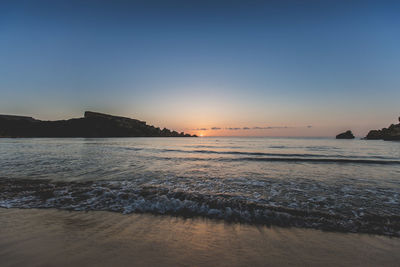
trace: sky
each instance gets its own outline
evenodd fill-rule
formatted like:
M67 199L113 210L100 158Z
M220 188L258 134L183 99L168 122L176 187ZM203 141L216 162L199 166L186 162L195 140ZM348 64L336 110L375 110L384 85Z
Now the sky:
M14 1L0 1L0 114L28 115L40 119L50 120L82 117L85 110L114 114L143 120L152 125L209 136L333 136L349 128L358 136L365 136L370 129L382 128L396 122L400 112L400 2L393 1L287 0L265 1L254 0L240 1L205 0L79 1Z

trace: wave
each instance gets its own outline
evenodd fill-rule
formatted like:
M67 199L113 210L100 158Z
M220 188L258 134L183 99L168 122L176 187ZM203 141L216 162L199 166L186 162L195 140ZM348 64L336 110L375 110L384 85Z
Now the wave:
M264 161L271 162L275 161L286 162L303 162L324 163L338 163L359 164L376 164L393 165L400 164L400 161L386 160L378 160L356 159L345 159L323 158L276 158L278 157L272 158L253 158L247 157L245 158L233 159L241 161L243 160L252 161Z
M224 157L214 158L186 157L171 157L153 156L149 158L161 160L171 160L194 161L210 161L210 160L226 162L241 161L269 162L282 162L305 163L314 163L337 164L363 164L386 165L400 165L400 161L392 160L354 159L332 158L321 158L283 157L248 157L228 158Z
M216 149L221 148L236 149L240 148L240 146L224 145L185 145L182 147L193 148L204 148L202 149L207 148Z
M324 198L320 196L308 199L307 208L297 208L287 204L279 205L272 201L265 199L254 200L240 195L227 193L201 193L193 191L176 190L156 185L147 185L139 186L126 181L115 181L57 182L49 180L14 179L0 179L0 207L7 208L54 208L70 210L101 210L119 212L126 214L146 212L150 213L189 217L199 216L233 222L253 223L257 224L313 228L334 231L372 233L393 236L400 236L400 217L397 213L383 212L371 210L360 213L355 212L356 207L349 210L342 207L326 210L319 208ZM312 204L315 208L308 208Z
M337 154L331 155L313 154L307 153L274 153L258 152L236 151L226 151L204 150L190 150L168 149L161 149L156 151L167 152L185 153L194 154L206 154L229 155L234 155L257 156L280 157L298 157L321 158L328 158L351 159L355 159L353 158L362 159L381 159L385 160L396 159L394 158L379 156L364 156L360 155L354 156L341 155ZM392 161L395 162L400 163L400 161Z

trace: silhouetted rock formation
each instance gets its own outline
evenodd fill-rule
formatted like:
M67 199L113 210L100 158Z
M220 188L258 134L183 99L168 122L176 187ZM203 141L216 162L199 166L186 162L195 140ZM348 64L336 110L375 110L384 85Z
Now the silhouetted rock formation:
M196 137L196 135L184 134L169 130L165 128L162 130L153 126L147 125L144 121L94 112L86 111L83 118L54 121L45 121L37 120L31 117L7 115L0 115L0 137Z
M371 140L376 140L395 141L400 141L400 123L398 124L393 124L388 127L389 128L384 128L380 130L371 130L364 139ZM400 122L400 118L399 116L399 120Z
M348 131L341 133L336 136L336 139L353 139L355 138L353 134L349 129Z
M5 120L12 121L27 121L32 122L37 121L34 118L25 116L6 115L0 115L0 118Z

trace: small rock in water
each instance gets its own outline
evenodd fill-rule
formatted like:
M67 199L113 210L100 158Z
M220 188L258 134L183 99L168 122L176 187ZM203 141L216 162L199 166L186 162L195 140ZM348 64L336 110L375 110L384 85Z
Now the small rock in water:
M353 139L356 137L353 134L349 129L348 131L341 133L336 136L336 139Z

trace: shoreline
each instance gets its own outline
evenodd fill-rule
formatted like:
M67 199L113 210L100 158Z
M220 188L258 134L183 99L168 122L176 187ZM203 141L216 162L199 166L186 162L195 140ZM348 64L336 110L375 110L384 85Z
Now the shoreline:
M53 208L61 210L80 211L109 211L124 214L140 213L177 216L181 218L204 218L221 220L231 223L239 222L252 225L307 228L336 232L361 233L400 237L399 226L399 217L393 208L392 214L380 214L379 210L370 206L367 213L363 212L365 205L358 208L364 213L349 215L354 210L342 208L334 214L329 208L321 209L319 199L314 196L315 200L311 202L308 196L308 206L294 208L284 203L280 206L271 205L260 202L236 198L221 194L203 194L181 190L172 190L167 187L150 185L142 186L127 181L76 181L70 182L39 179L0 179L0 187L4 190L0 198L0 208ZM291 186L290 182L285 184L281 182L278 186L289 191L293 191L299 188ZM314 205L313 209L307 209L310 204ZM274 186L263 182L263 186ZM324 192L324 186L319 192ZM338 191L327 187L331 191ZM331 198L338 197L334 194Z
M388 266L398 264L399 260L400 238L396 238L376 235L347 233L327 232L312 229L271 227L234 223L228 223L202 218L194 218L186 219L177 217L146 214L131 214L125 215L113 212L101 211L68 211L53 209L10 209L0 208L0 261L3 266L117 266L133 265L138 266L263 266L267 265L276 266L300 265L317 266L323 265L330 266L346 265L359 266Z

